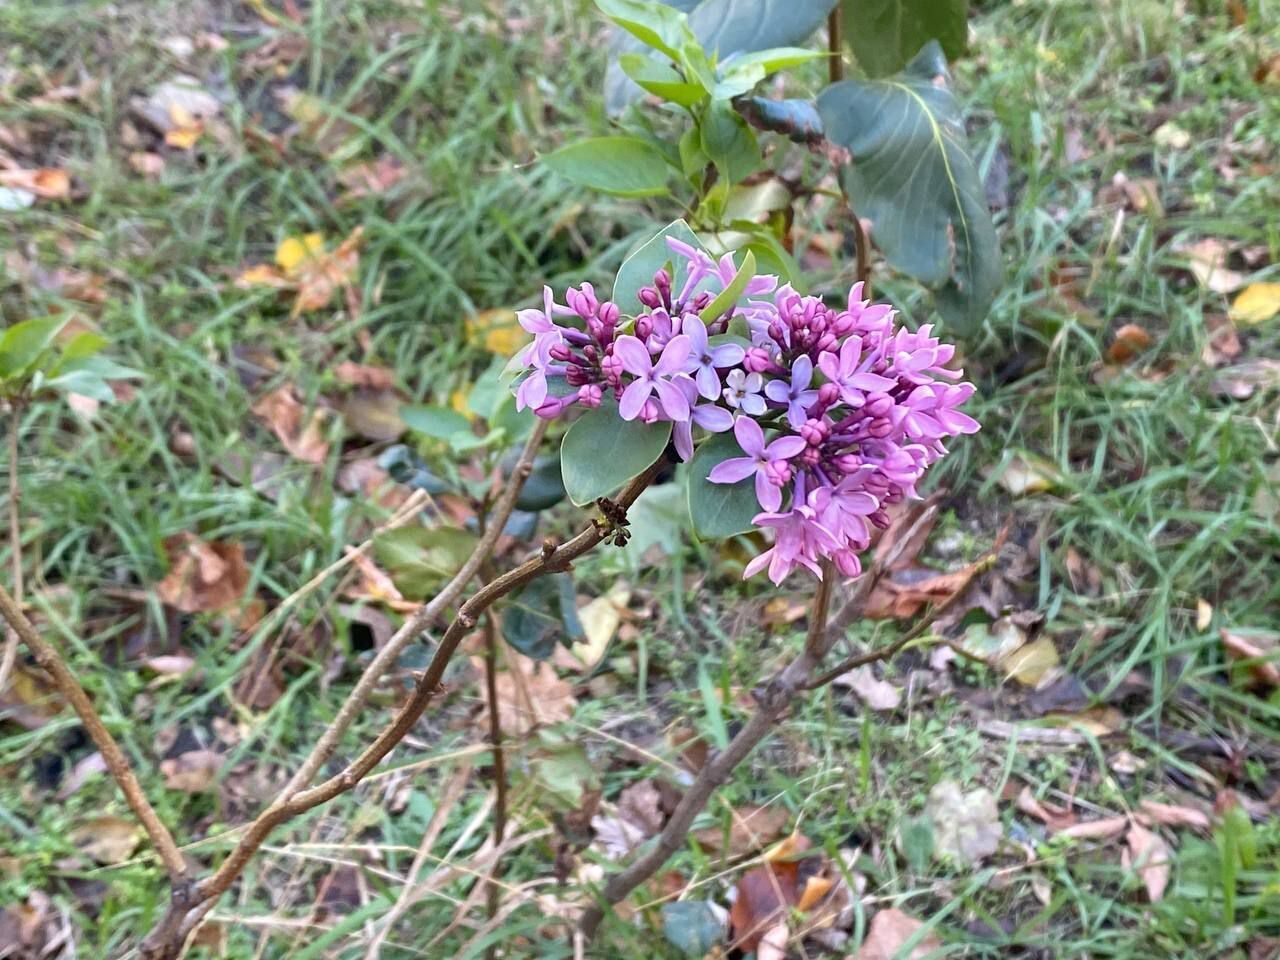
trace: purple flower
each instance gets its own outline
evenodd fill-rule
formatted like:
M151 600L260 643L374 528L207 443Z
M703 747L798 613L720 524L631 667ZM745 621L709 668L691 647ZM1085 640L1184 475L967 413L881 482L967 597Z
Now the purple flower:
M869 392L886 391L896 386L897 381L869 372L874 356L863 359L863 346L861 338L851 335L843 343L838 354L825 352L820 355L818 363L820 369L827 379L840 388L842 399L853 408L861 407L865 401L865 394Z
M693 453L692 427L696 425L710 432L719 433L732 429L734 422L733 416L727 409L708 403L697 404L698 395L696 385L687 378L676 378L674 382L683 389L690 404L690 419L674 423L673 440L677 453L682 461L688 461Z
M757 515L753 521L756 525L775 529L775 541L772 547L756 557L747 565L743 575L744 580L767 567L769 577L775 585L780 585L797 565L803 565L819 578L823 575L818 560L840 550L840 543L820 521L816 511L805 503L786 513L769 512Z
M817 399L818 391L810 388L813 376L813 363L809 356L801 355L792 364L790 382L782 378L772 380L765 386L765 395L774 402L786 404L788 421L794 429L799 429L808 418L807 409Z
M793 435L779 437L766 446L763 431L759 424L749 417L739 416L734 423L734 432L739 445L747 457L726 459L713 468L707 478L713 483L736 483L754 474L757 499L764 509L771 512L778 510L782 501L781 484L776 481L783 476L789 477L782 468L788 466L786 461L802 452L807 447L803 438Z
M691 352L685 372L693 373L699 395L712 401L719 397L721 386L716 368L732 367L741 362L746 354L744 348L734 343L726 343L711 347L706 325L699 317L690 315L683 318L681 330L691 341Z
M657 363L653 363L648 348L637 337L627 335L617 338L613 352L621 361L625 370L634 375L635 379L624 390L618 407L623 420L634 420L641 412L650 396L655 393L667 417L676 422L687 420L690 414L688 401L683 390L669 379L680 373L689 355L691 345L688 335L677 335L666 344Z
M733 369L727 375L725 381L726 385L722 395L727 405L732 408L741 409L743 413L753 416L762 416L766 411L767 407L764 399L760 394L764 384L763 377L758 373L748 373L739 369Z

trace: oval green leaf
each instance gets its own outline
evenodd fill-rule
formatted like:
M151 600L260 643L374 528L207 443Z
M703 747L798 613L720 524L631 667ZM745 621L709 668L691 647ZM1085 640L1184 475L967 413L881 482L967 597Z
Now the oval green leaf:
M568 429L561 446L561 468L565 488L573 504L584 506L612 493L656 461L667 445L672 429L671 422L644 423L640 420L624 421L619 417L616 402L610 399L594 410L589 410Z
M645 309L636 296L640 288L652 285L654 274L660 269L674 263L673 256L666 242L667 237L673 237L700 250L706 250L695 233L683 219L678 219L669 224L646 241L624 260L615 279L612 299L624 314L630 314ZM682 283L682 271L677 271L673 279L673 287L680 290Z
M637 197L664 194L671 169L660 151L645 141L634 137L616 136L591 138L569 144L546 156L543 161L553 170L575 183L618 196Z
M727 432L711 436L699 446L690 462L687 474L688 506L695 533L703 540L721 539L750 531L754 528L753 518L762 511L755 494L754 480L750 477L733 484L714 484L707 478L712 469L724 460L744 456L732 432Z

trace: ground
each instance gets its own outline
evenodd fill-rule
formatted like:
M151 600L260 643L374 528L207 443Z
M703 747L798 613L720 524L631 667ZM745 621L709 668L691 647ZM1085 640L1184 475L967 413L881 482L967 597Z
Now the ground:
M824 868L851 905L832 929L805 940L805 917L790 916L792 956L850 955L889 907L928 923L936 956L1274 956L1280 924L1280 698L1274 664L1233 661L1249 644L1265 651L1277 619L1277 319L1234 323L1227 314L1237 286L1279 278L1280 126L1274 4L1025 1L980 4L956 79L1005 252L1006 282L981 333L961 345L984 431L959 443L932 481L940 516L929 542L896 579L909 613L913 586L1004 546L970 588L971 611L866 675L811 695L723 790L665 873L602 929L599 957L678 956L655 904L677 898L727 906L762 845L794 830L831 861ZM2 213L0 309L7 323L56 311L107 335L112 356L143 374L116 384L117 403L41 401L21 417L22 537L29 611L62 647L190 857L207 866L229 847L231 830L278 790L404 608L368 577L334 577L282 619L257 621L386 519L401 488L381 486L374 459L401 433L399 402L448 404L510 347L508 309L533 302L542 283L606 282L638 235L680 211L592 195L557 180L536 158L576 135L604 130L602 21L582 3L87 3L0 5L0 161L70 172L69 192ZM472 862L484 840L492 793L477 669L460 661L445 701L358 790L282 828L211 918L196 956L361 957L402 893L429 821L437 827L415 890L382 944L382 956L574 956L564 924L627 835L622 810L657 821L700 758L744 722L752 689L800 644L808 585L740 583L743 543L718 552L663 527L660 496L633 525L666 533L648 552L598 550L573 571L580 605L609 594L626 610L619 628L597 600L587 626L613 643L589 670L563 653L538 673L504 675L510 701L530 686L552 722L516 738L501 913L489 924ZM162 909L166 886L76 721L23 657L0 714L0 956L124 956ZM797 227L797 253L822 293L849 284L846 248L816 205ZM380 728L426 650L414 647L342 745L349 757ZM928 319L919 290L880 267L874 285L914 323ZM1000 841L994 851L944 853L957 810ZM177 74L220 107L208 118L153 99ZM850 646L890 640L904 625L880 618L851 630ZM585 521L566 504L542 529L563 536ZM465 501L439 505L453 525L469 519Z

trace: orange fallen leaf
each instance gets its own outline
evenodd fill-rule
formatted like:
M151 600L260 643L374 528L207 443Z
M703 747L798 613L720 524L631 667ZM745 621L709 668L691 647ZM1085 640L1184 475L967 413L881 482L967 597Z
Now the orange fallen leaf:
M317 409L304 419L306 411L297 398L293 386L285 385L261 397L252 408L252 412L266 422L290 454L302 461L312 463L323 463L328 454L329 444L325 436L326 415L324 411Z
M242 545L223 542L207 542L190 533L182 533L165 540L165 547L169 560L169 571L156 587L157 595L163 603L183 612L190 613L226 611L238 605L243 597L249 581L249 574Z
M42 199L58 199L67 197L70 192L70 177L66 171L58 168L48 168L26 169L16 169L0 170L0 186L23 190Z
M1107 351L1106 355L1109 362L1121 364L1128 362L1151 346L1152 342L1151 335L1143 328L1135 324L1124 324L1115 331L1113 340Z
M275 253L275 265L259 264L247 268L238 275L235 282L237 287L267 286L277 289L290 289L296 293L291 316L324 308L330 303L335 292L341 289L349 291L348 300L357 301L352 286L358 267L358 251L364 227L357 227L332 251L326 249L323 234L311 233L298 237L287 237L279 244Z
M1231 659L1257 661L1250 664L1248 668L1257 682L1271 686L1280 686L1280 634L1269 631L1250 631L1234 630L1223 627L1219 630L1225 652Z
M1053 831L1061 831L1076 824L1077 818L1073 811L1042 803L1032 793L1030 787L1024 786L1016 800L1017 809L1037 818Z
M343 361L334 368L334 374L341 381L352 386L380 390L390 390L394 385L395 372L385 367L373 365L360 364L350 361Z

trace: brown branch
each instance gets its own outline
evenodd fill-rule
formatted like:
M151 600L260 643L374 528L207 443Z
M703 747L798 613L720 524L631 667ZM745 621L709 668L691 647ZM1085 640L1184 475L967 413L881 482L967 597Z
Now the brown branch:
M842 20L842 3L837 3L832 9L828 17L828 60L829 82L833 84L843 79Z
M304 762L282 792L282 799L287 799L307 787L335 751L341 740L363 708L381 678L398 660L402 650L432 624L460 595L491 554L512 512L550 422L538 418L514 468L507 486L495 505L484 532L469 558L439 593L410 617L371 661L338 712Z
M638 859L608 880L603 891L603 901L609 906L615 905L655 874L683 844L695 818L705 807L712 794L769 733L820 662L821 656L830 645L827 615L835 580L834 571L828 567L816 590L812 603L808 629L803 650L762 689L755 692L757 709L723 752L716 755L701 769L652 847ZM577 929L588 941L593 937L604 915L604 908L597 903L585 911Z
M18 399L13 398L8 441L9 490L8 507L9 533L13 584L13 598L21 609L24 589L21 541L20 504L21 493L18 462L22 407ZM6 626L6 642L0 658L0 694L6 688L9 677L16 661L19 637L17 630L11 626Z
M90 738L101 754L108 770L119 786L128 804L142 824L169 874L176 895L186 896L188 883L186 864L171 835L145 796L129 762L119 745L106 728L87 695L54 646L42 637L9 592L0 585L0 613L34 655L37 662L49 675L58 691L77 713Z
M495 850L500 850L505 836L507 820L507 783L503 737L501 726L496 682L498 650L497 630L492 613L487 613L484 618L486 699L489 713L489 739L492 750L495 799L493 829L493 843ZM490 920L497 916L501 892L499 882L503 861L499 857L494 860L487 884L487 915ZM497 944L492 944L485 953L490 958L496 956Z
M547 542L539 554L481 587L462 605L441 638L427 668L418 679L412 695L373 743L341 772L318 785L278 799L250 824L237 844L215 872L196 884L187 904L171 903L168 911L142 944L141 955L146 960L172 960L179 955L183 943L215 900L228 889L272 831L286 821L355 787L409 732L442 687L442 677L459 644L494 602L541 576L570 569L570 564L616 532L612 522L596 521L561 547ZM662 457L626 486L614 503L625 512L666 463Z

